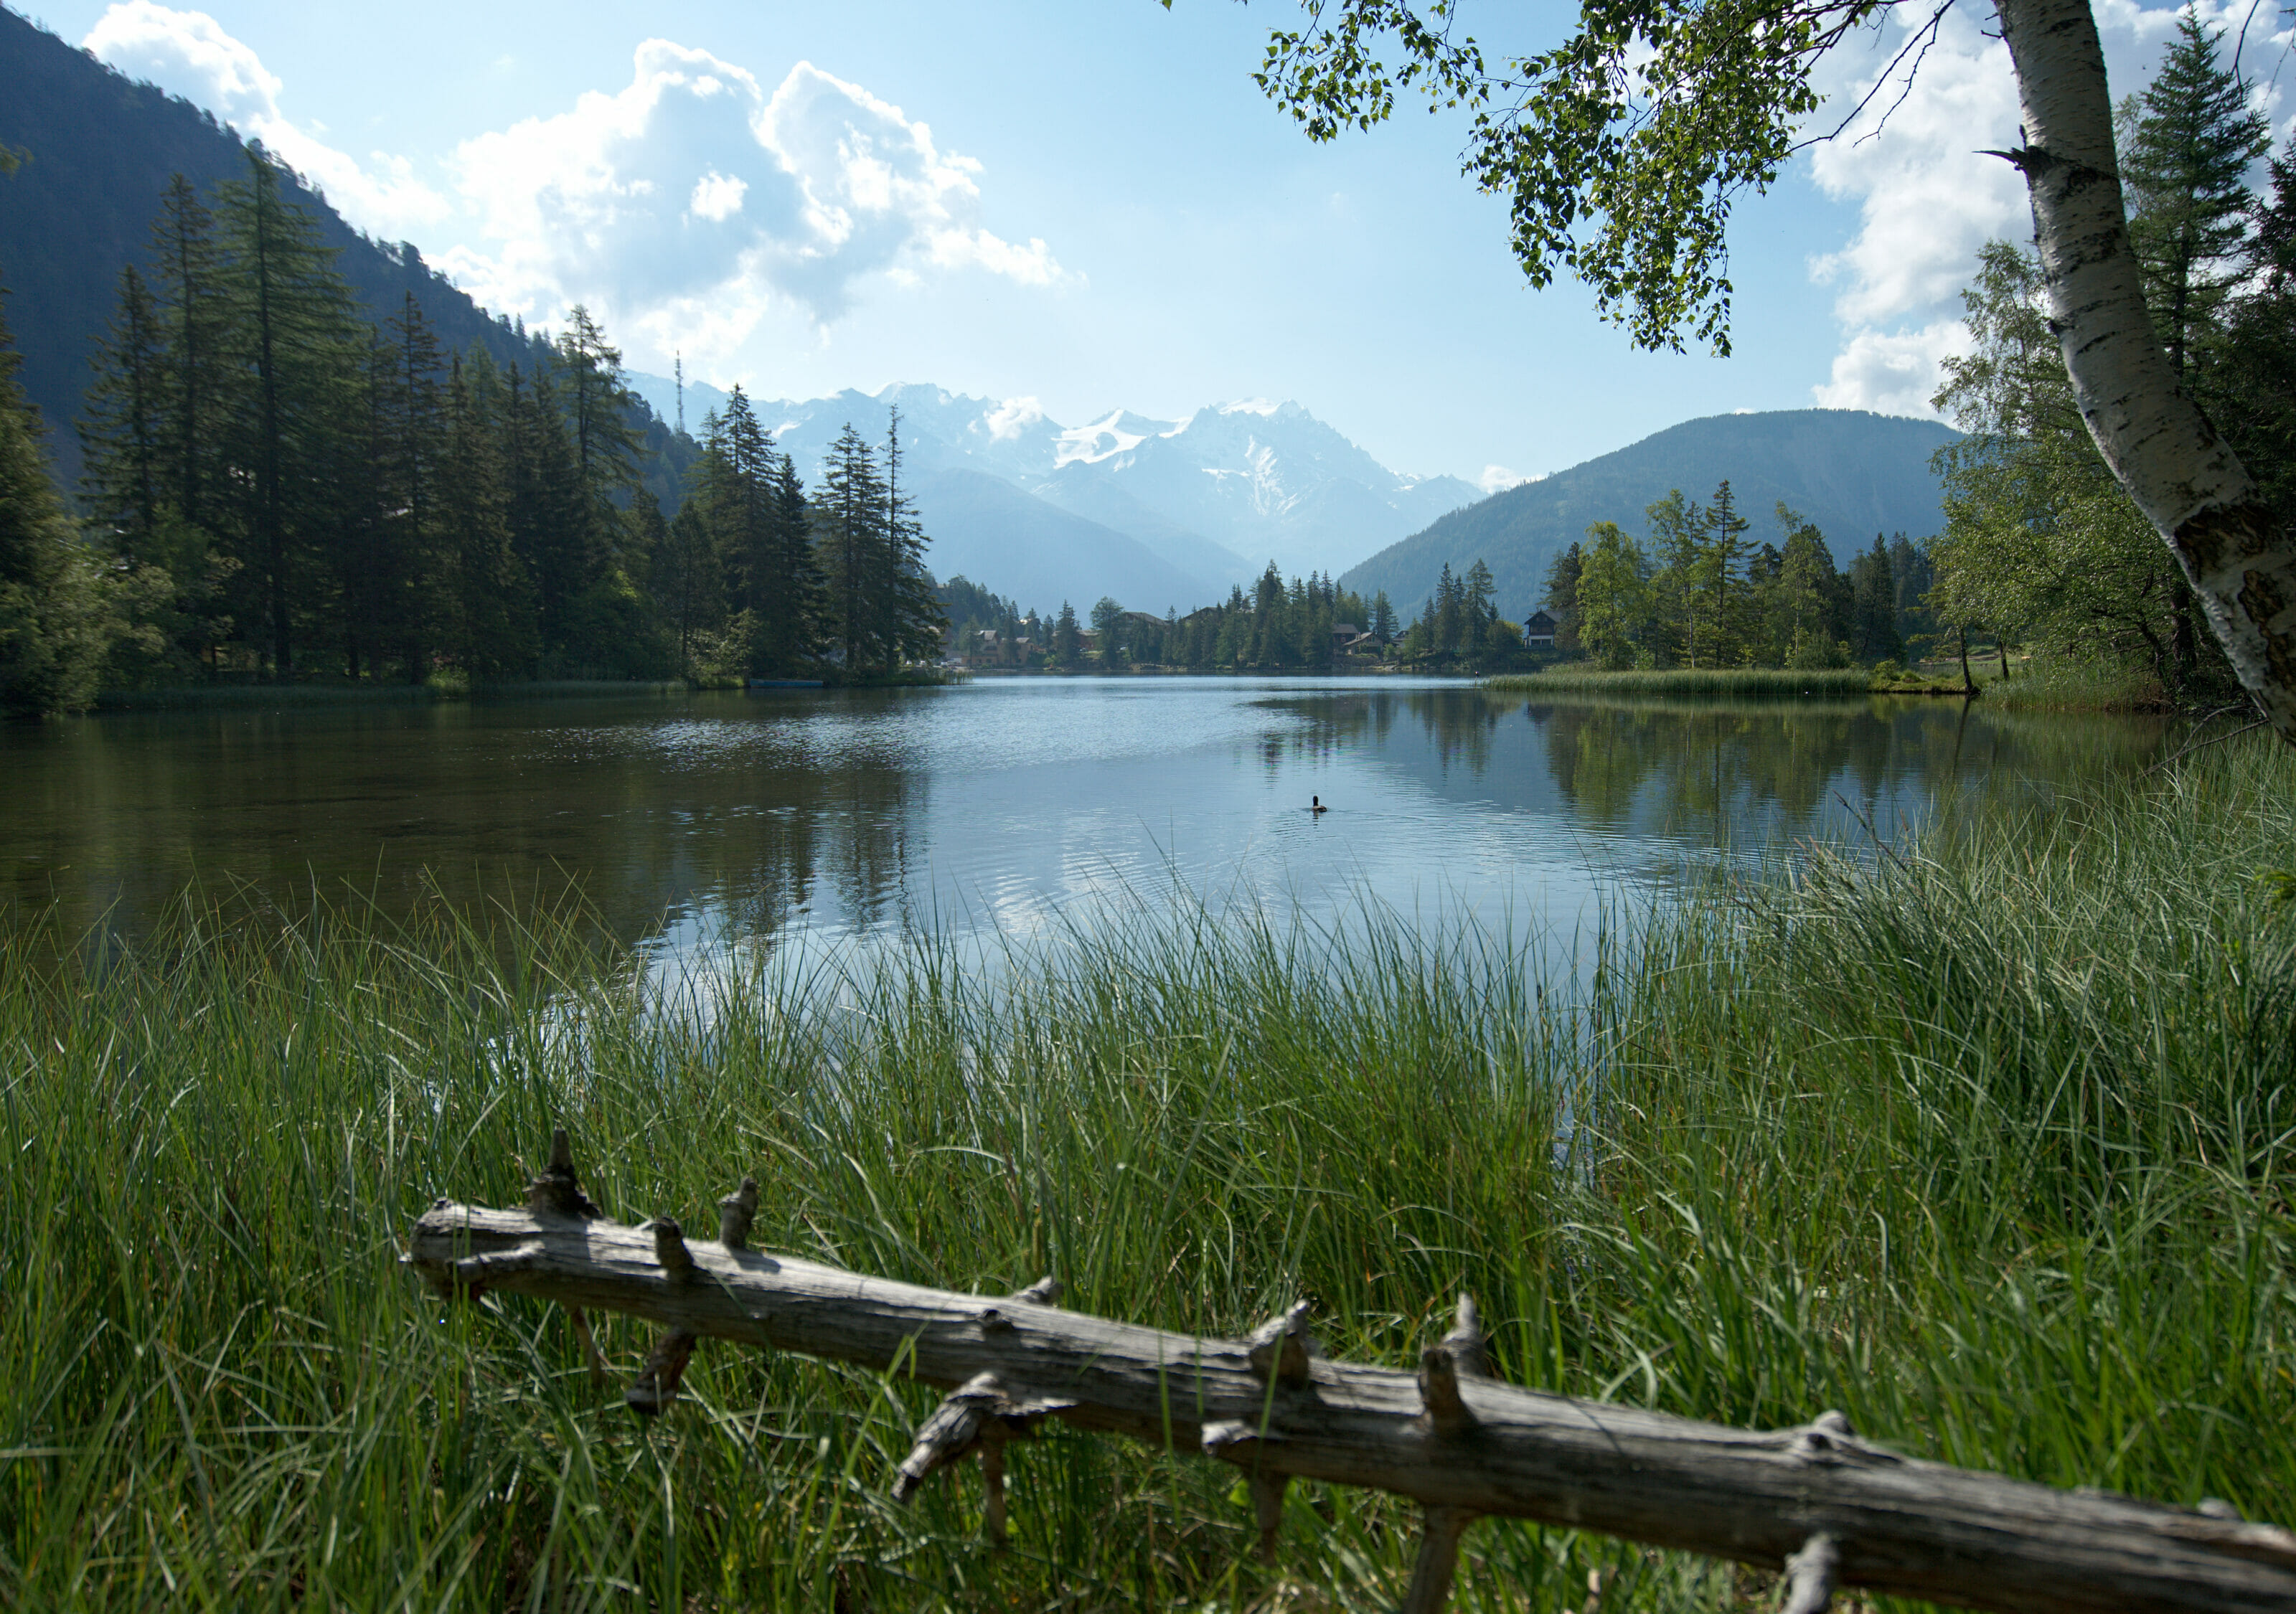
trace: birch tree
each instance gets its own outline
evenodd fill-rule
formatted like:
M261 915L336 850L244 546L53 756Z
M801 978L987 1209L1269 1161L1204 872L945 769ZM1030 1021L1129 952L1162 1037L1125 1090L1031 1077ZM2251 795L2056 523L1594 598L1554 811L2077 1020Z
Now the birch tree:
M1775 182L1821 105L1811 75L1825 54L1876 21L1901 0L1583 0L1574 29L1558 46L1518 59L1491 59L1460 28L1461 0L1308 0L1303 27L1273 30L1257 82L1317 141L1383 122L1410 93L1468 112L1467 176L1510 201L1513 250L1535 286L1564 274L1584 282L1638 346L1679 348L1685 334L1727 353L1730 299L1726 241L1734 202ZM2015 165L2029 188L2052 325L2086 426L2112 471L2169 548L2243 684L2282 738L2296 743L2296 545L2224 437L2182 387L2145 303L2143 269L2130 242L2103 54L2089 0L1996 0L1995 15L2018 82L2021 128L1996 154ZM1908 49L1909 71L1950 0L1937 0Z

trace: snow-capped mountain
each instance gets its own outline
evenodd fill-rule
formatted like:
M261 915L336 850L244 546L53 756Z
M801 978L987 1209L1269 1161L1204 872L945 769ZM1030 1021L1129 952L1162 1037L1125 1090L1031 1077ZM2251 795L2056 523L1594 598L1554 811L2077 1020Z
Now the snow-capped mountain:
M925 385L899 384L872 396L851 389L818 400L757 400L755 410L809 482L817 478L829 447L848 423L881 442L891 407L899 407L906 460L933 545L931 564L1048 610L1067 597L1081 610L1105 593L1136 609L1185 610L1226 594L1230 584L1253 578L1273 559L1286 574L1342 570L1481 494L1454 476L1421 479L1395 473L1298 404L1250 400L1206 407L1176 422L1116 410L1081 426L1062 426L1029 399L985 400ZM994 477L1066 514L1017 525L1010 501L986 496L978 476ZM631 385L660 412L672 389L657 377L631 375ZM724 395L687 383L688 428ZM1177 594L1178 598L1129 597L1118 583Z

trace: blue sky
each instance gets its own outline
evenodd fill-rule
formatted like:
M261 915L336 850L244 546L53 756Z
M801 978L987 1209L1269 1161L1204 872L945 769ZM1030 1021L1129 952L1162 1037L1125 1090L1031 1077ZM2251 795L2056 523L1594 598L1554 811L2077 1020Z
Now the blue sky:
M413 242L484 301L546 325L577 299L602 314L633 367L665 373L682 351L690 374L773 398L924 381L1081 424L1119 406L1165 419L1230 397L1296 398L1398 470L1486 479L1555 471L1695 414L1828 405L1920 413L1939 358L1960 341L1955 296L1979 242L2022 227L2024 205L2006 167L1973 151L2014 139L2014 97L1999 45L1956 13L1909 98L1877 137L1800 159L1777 191L1742 204L1734 242L1735 356L1637 355L1575 286L1531 291L1506 250L1504 208L1458 176L1459 122L1414 108L1376 132L1315 147L1250 83L1267 29L1299 15L1289 4L1202 0L981 0L977 4L447 4L409 0L387 7L213 0L205 7L50 0L27 9L62 37L215 110L310 174L356 224ZM2141 88L2173 12L2099 0L2118 91ZM1467 0L1466 23L1489 44L1530 48L1561 33L1568 8ZM1852 95L1896 43L1895 23L1832 75ZM2276 72L2288 41L2251 23L2249 62Z

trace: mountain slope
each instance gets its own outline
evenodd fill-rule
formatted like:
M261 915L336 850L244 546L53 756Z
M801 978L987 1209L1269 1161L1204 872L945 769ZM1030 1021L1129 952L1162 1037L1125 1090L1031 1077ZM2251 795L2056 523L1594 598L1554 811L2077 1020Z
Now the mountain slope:
M920 516L932 539L927 561L939 578L964 576L1021 603L1050 614L1067 600L1083 618L1103 594L1111 595L1129 608L1160 614L1168 608L1186 611L1209 598L1201 580L1173 568L1127 535L1067 512L988 473L956 466L943 466L920 473L914 484Z
M168 178L180 171L209 198L216 182L246 177L246 152L236 134L188 102L124 77L6 8L0 7L0 140L29 158L12 176L0 177L0 283L10 289L10 317L23 362L20 379L50 428L50 446L66 487L76 485L81 454L72 423L82 411L92 347L114 314L121 267L147 262L150 228ZM282 186L288 200L314 214L325 243L339 250L337 267L378 322L395 311L411 291L451 352L482 343L500 362L534 363L536 340L493 317L426 264L414 248L372 242L346 224L317 193L291 179Z
M1502 614L1519 619L1541 595L1551 560L1598 520L1611 520L1639 539L1647 531L1645 508L1676 488L1702 504L1724 478L1731 481L1737 509L1752 522L1751 542L1780 541L1774 507L1782 501L1824 530L1839 561L1881 534L1932 535L1940 524L1939 485L1928 461L1956 434L1939 423L1850 411L1808 410L1716 416L1684 422L1622 449L1456 510L1349 570L1341 581L1367 596L1382 588L1406 616L1431 594L1444 563L1462 572L1480 556L1491 567Z

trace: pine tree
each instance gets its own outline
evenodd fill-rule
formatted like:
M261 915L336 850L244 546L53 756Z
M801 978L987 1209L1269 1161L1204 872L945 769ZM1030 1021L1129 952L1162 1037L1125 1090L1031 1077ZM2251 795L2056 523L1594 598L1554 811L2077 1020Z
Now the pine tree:
M104 619L94 569L56 489L42 440L44 425L14 378L20 363L4 313L0 311L0 713L20 719L83 709L92 702L105 643Z

